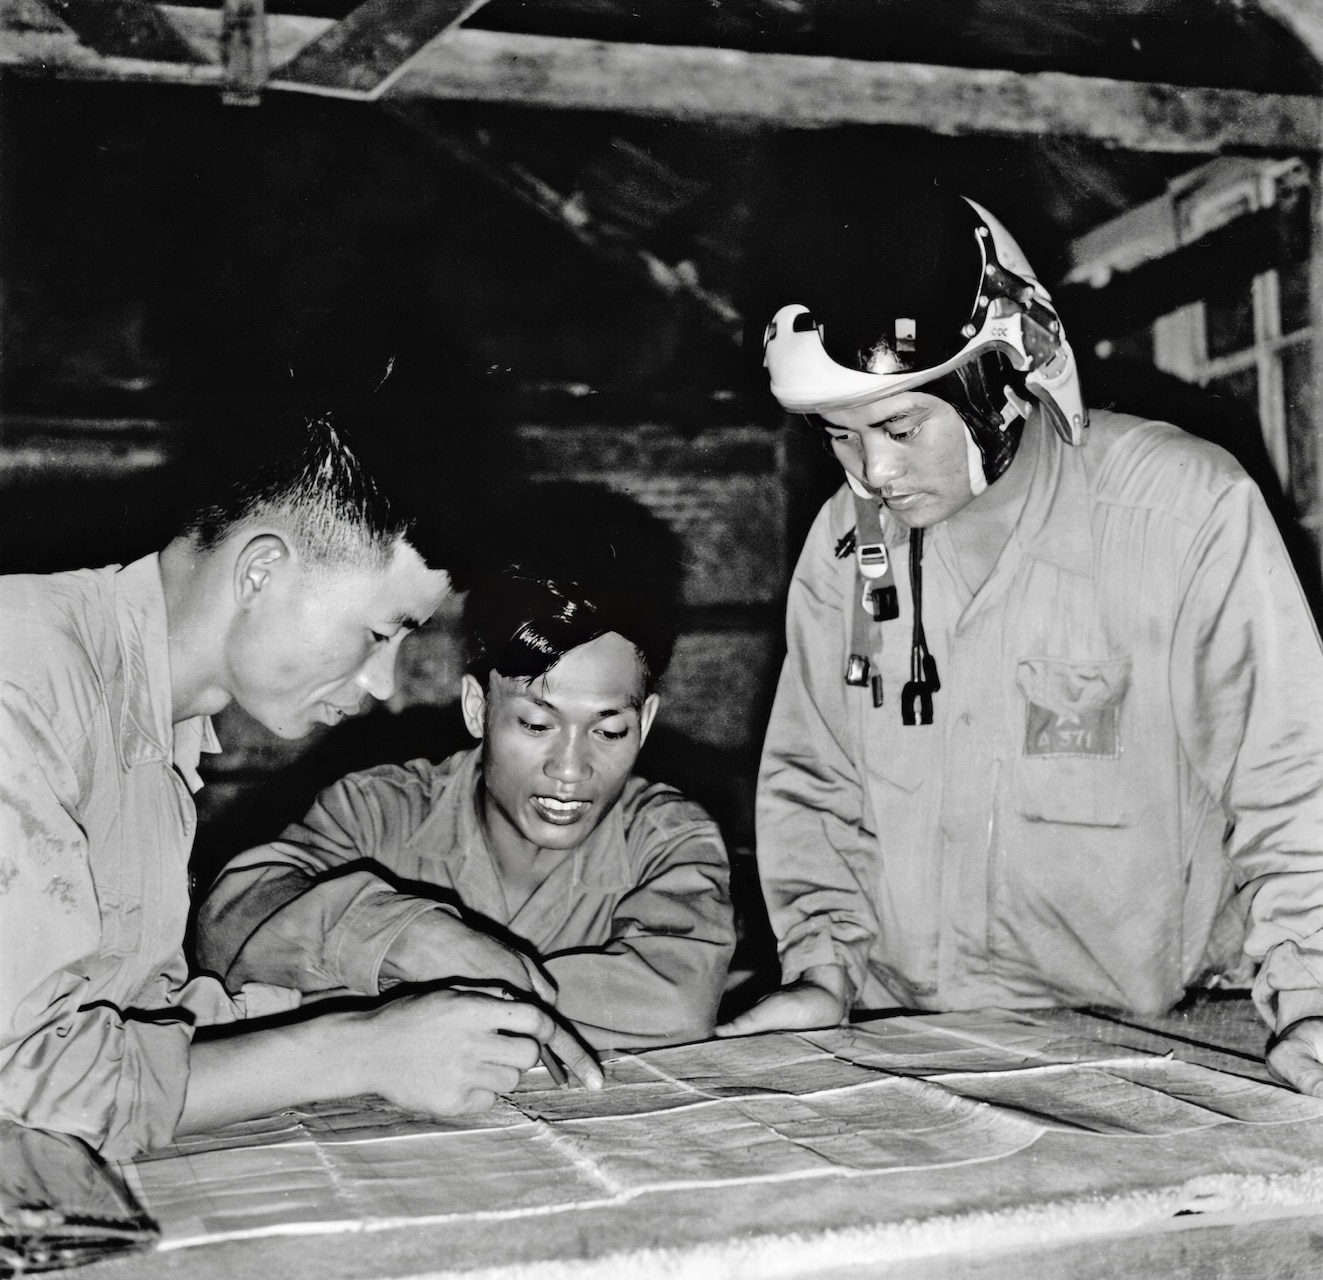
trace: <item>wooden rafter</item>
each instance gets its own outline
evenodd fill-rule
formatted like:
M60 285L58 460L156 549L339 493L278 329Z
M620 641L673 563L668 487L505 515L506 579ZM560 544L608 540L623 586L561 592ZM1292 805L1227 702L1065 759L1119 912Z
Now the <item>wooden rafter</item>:
M632 113L679 119L762 122L782 128L816 128L850 123L907 126L943 135L1066 136L1146 152L1209 154L1238 150L1317 153L1323 140L1323 102L1314 97L1129 82L1054 73L1030 74L812 56L755 54L723 49L625 44L491 32L462 27L419 50L382 94L389 99L428 98ZM34 31L8 21L24 0L0 0L0 66L40 68L42 74L189 84L217 83L221 77L219 14L215 10L161 5L163 12L194 48L210 53L211 67L96 56L66 31ZM271 13L266 20L274 70L268 87L308 92L313 87L285 79L280 68L336 24L320 19Z
M454 28L488 0L367 0L310 44L282 69L281 81L325 93L345 92L353 96L376 97L423 47Z
M984 134L1010 136L1063 134L1143 151L1215 153L1238 147L1291 150L1317 147L1323 106L1313 97L1130 82L1057 73L1034 74L805 55L757 54L698 47L614 44L474 31L415 62L393 88L392 95L516 102L549 107L631 112L678 119L760 121L786 128L812 128L851 124L908 126L943 135Z
M601 259L609 261L646 280L653 288L694 311L702 322L736 343L742 340L743 326L741 315L730 300L703 285L691 264L672 264L640 243L627 229L593 214L575 195L565 196L520 163L501 156L485 135L477 132L462 134L434 129L414 104L391 104L391 111L455 161L480 174L489 182L551 222Z
M88 48L105 57L170 62L196 62L200 59L151 0L42 0L45 4Z

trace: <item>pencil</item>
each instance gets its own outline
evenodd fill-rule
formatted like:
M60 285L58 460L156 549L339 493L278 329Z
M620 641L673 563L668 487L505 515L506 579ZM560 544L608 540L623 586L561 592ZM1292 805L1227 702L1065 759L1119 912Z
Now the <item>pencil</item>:
M542 1063L558 1088L568 1088L568 1078L564 1069L553 1053L548 1049L544 1047L540 1055Z

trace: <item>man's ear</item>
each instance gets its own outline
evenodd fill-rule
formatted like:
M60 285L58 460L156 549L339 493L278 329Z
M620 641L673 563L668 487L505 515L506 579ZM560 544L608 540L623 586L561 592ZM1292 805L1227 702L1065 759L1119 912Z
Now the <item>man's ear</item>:
M472 737L479 739L484 737L484 722L486 699L483 687L474 675L467 673L461 679L461 706L465 725Z
M640 746L646 739L660 704L660 697L656 692L646 697L640 709Z
M287 542L277 534L265 533L250 538L240 549L234 568L236 598L241 607L251 607L270 586L272 575L292 561L292 552Z

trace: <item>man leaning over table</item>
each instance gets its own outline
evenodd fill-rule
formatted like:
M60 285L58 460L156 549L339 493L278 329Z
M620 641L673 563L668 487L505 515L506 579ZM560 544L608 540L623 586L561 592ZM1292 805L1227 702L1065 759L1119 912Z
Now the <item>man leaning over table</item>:
M0 578L0 1115L26 1126L75 1135L110 1157L123 1158L190 1132L329 1097L376 1091L401 1105L442 1115L485 1107L550 1045L589 1085L601 1084L597 1065L535 997L554 998L550 986L511 950L492 944L465 976L502 980L521 995L509 1000L467 991L418 988L386 1001L207 1038L193 1030L293 1008L299 994L255 985L230 998L213 978L190 978L182 950L200 752L217 750L210 717L234 701L268 729L288 739L355 713L368 699L389 697L401 642L438 606L449 578L420 555L413 524L381 489L350 442L327 422L313 421L288 451L270 434L262 463L194 516L162 551L122 567Z
M911 179L854 216L828 213L821 244L784 235L781 261L793 272L800 252L821 269L784 280L764 346L773 395L787 411L804 414L843 466L847 482L818 514L793 577L787 612L787 654L766 739L758 792L757 858L782 964L782 987L720 1030L724 1034L837 1024L853 1008L1096 1005L1148 1015L1170 1010L1189 990L1254 976L1253 997L1273 1033L1267 1064L1284 1082L1323 1096L1323 653L1299 585L1258 488L1224 451L1166 424L1108 412L1085 413L1072 354L1051 299L1002 223L976 203Z
M377 992L400 982L448 976L457 964L450 912L458 911L480 940L485 932L513 940L557 985L557 1010L597 1049L675 1044L710 1036L734 941L726 854L719 832L704 810L669 787L631 775L658 708L656 686L671 651L672 623L636 565L606 573L591 555L544 568L515 563L475 581L464 604L469 660L460 695L465 725L480 744L437 763L421 760L354 773L324 791L305 817L274 841L234 858L213 885L199 915L198 957L233 989L255 980L323 991Z

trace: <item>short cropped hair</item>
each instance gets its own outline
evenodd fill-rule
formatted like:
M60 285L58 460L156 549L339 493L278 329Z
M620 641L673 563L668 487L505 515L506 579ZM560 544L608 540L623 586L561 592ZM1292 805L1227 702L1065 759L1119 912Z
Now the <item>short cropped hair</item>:
M528 682L544 676L565 654L606 634L617 633L634 646L642 664L646 693L653 693L668 664L674 644L674 625L665 601L645 590L538 576L520 564L511 564L502 571L475 579L463 606L468 670L485 687L491 672Z
M329 417L302 420L294 440L283 447L278 428L266 461L250 472L230 479L186 521L181 531L203 551L214 549L227 537L244 527L268 523L282 532L311 565L323 567L366 566L385 568L399 542L410 540L411 521L395 507L346 435L334 427Z

